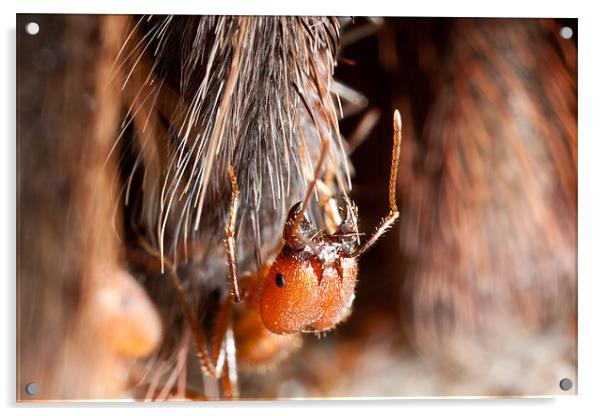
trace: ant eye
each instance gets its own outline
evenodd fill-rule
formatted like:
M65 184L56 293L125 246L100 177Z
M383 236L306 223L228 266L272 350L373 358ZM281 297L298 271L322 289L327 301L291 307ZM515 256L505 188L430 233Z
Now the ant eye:
M285 279L283 275L279 273L277 273L275 279L276 284L279 288L283 288L285 285Z

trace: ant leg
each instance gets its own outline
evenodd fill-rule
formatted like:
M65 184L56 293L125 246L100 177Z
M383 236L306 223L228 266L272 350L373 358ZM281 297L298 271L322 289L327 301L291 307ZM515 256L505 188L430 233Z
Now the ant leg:
M143 238L139 238L139 243L144 250L151 255L162 261L164 266L172 280L177 293L178 299L184 313L185 318L192 333L198 358L202 371L206 374L217 379L221 377L222 367L219 363L214 363L211 358L207 348L208 344L200 322L186 298L186 294L181 280L178 275L175 265L168 259L151 246Z
M390 212L381 222L371 237L351 255L352 257L356 257L360 256L372 246L392 225L399 216L399 212L396 203L396 182L400 150L402 124L399 112L395 110L393 119L394 133L394 140L392 154L392 161L389 182L389 204Z
M230 211L226 227L224 244L226 249L231 295L235 303L241 303L241 298L238 283L237 251L236 246L236 241L234 237L236 216L239 204L239 189L235 172L233 167L231 165L228 169L228 173L231 185L231 202Z
M222 304L218 313L216 320L213 337L213 361L218 367L222 368L222 383L225 397L230 399L238 397L237 377L236 368L236 352L232 328L232 303L230 298L226 298Z
M217 367L224 368L225 358L225 348L224 341L227 330L231 323L231 304L230 298L226 298L220 307L213 330L213 337L212 348L213 354L212 359L216 366Z
M224 369L224 373L222 381L225 397L229 399L236 399L239 397L238 382L238 376L236 362L236 349L232 327L229 324L226 334L225 342L226 358Z

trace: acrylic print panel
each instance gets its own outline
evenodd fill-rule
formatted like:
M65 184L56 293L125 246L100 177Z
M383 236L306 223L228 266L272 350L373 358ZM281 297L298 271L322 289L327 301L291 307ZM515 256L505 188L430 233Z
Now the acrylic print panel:
M494 19L73 15L21 15L17 16L18 199L17 400L199 400L437 396L524 396L576 394L576 381L577 21L564 19Z

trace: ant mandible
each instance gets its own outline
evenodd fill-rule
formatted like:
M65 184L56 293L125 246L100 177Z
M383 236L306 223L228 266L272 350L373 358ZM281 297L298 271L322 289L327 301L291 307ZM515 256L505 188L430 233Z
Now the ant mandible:
M237 396L236 347L240 348L238 358L259 366L286 355L298 344L298 334L305 332L318 333L329 330L349 316L354 298L358 269L358 258L371 247L393 224L399 216L396 200L396 181L400 151L402 122L397 109L393 117L394 132L391 169L389 180L389 214L384 218L368 240L360 244L357 223L357 208L347 197L334 233L315 231L305 212L318 180L328 149L328 141L323 138L320 156L303 201L297 203L290 209L283 231L283 246L263 278L257 275L246 276L239 280L236 254L235 221L239 204L239 189L234 169L230 166L228 173L231 186L231 202L224 240L227 255L230 295L220 306L212 340L212 354L208 353L207 342L200 323L187 302L181 282L173 265L164 258L168 271L173 279L195 342L201 367L206 374L222 381L225 395L230 398Z

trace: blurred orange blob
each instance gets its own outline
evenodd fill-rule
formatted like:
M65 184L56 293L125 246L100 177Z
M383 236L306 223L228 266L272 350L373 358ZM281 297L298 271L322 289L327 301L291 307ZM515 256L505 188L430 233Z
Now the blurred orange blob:
M150 354L158 345L161 339L162 330L159 315L146 294L142 288L129 273L123 270L115 270L110 272L106 271L104 276L107 283L94 291L93 302L97 315L100 335L108 345L114 349L116 353L128 357L141 357Z

